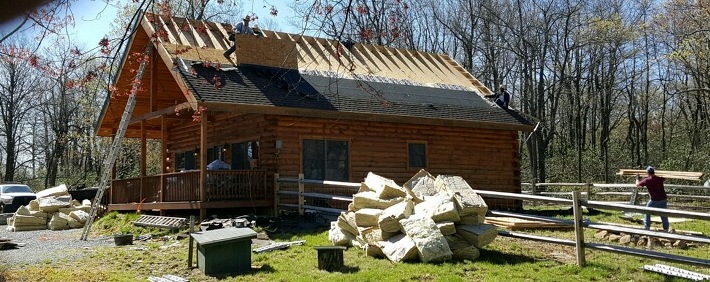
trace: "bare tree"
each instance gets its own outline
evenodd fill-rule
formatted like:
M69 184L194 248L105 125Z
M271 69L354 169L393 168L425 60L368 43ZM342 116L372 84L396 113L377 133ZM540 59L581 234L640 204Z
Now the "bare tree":
M2 137L5 139L2 148L5 152L5 170L4 181L13 181L15 176L15 171L21 164L20 153L25 149L22 145L26 143L28 121L31 117L30 114L32 109L36 106L35 102L37 93L41 91L41 87L38 83L38 78L32 64L22 59L29 50L13 45L8 45L4 44L0 46L0 51L10 56L0 56L0 114L2 129Z

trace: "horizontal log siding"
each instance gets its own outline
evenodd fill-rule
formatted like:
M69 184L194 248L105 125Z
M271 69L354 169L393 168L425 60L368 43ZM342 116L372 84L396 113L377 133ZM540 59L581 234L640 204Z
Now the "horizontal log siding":
M301 139L324 139L347 140L350 145L350 182L361 182L370 171L394 180L401 185L419 170L407 167L407 142L427 142L427 170L434 175L442 174L462 176L475 189L520 193L520 175L517 132L498 130L467 128L453 128L373 122L298 118L281 116L277 120L276 138L282 140L283 146L278 164L282 176L295 176L301 173ZM489 205L500 208L518 209L520 204L512 201L488 199Z
M401 185L419 170L407 168L407 142L427 142L427 170L434 175L442 174L463 176L474 189L520 193L520 165L517 132L513 131L469 128L452 128L448 127L359 121L336 120L283 116L221 114L211 118L207 129L209 146L255 140L260 141L259 168L266 171L267 185L273 189L273 173L277 172L286 177L294 177L301 173L301 139L332 139L350 141L350 182L361 182L370 171L392 179ZM199 123L188 122L170 129L168 147L172 152L194 149L199 146ZM489 206L503 208L520 208L519 202L488 199ZM276 159L275 141L280 139L284 145Z
M266 170L267 199L272 199L273 183L273 174L278 170L275 157L275 142L276 138L274 137L276 118L258 114L241 114L219 113L209 117L207 133L207 143L209 147L219 145L250 141L259 141L259 163L258 170ZM200 123L189 121L170 129L168 136L168 149L172 152L191 150L199 148L200 134ZM225 161L231 161L231 152L228 151L224 153ZM199 167L199 158L196 158L196 167ZM174 153L170 156L174 158Z

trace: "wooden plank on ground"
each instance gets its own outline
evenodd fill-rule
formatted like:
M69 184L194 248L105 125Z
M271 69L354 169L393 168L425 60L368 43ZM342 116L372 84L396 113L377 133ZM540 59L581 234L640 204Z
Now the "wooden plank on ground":
M491 224L500 227L507 228L511 230L532 229L547 229L572 228L572 226L551 222L547 222L524 219L519 218L507 217L486 217L485 223Z

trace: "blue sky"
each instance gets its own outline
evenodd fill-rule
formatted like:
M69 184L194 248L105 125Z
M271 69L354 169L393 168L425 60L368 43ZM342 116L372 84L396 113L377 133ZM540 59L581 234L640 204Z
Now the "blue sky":
M100 39L108 35L111 31L111 25L117 16L118 10L117 5L106 4L106 0L78 0L72 3L71 9L73 13L75 25L67 28L66 32L72 40L75 45L86 48L93 48L97 46ZM290 7L294 0L235 0L242 3L243 10L250 14L258 15L260 20L254 23L265 26L267 22L272 23L271 27L280 31L291 32L298 32L288 22L288 18L294 15ZM19 19L0 25L0 34L3 35L16 27L20 20ZM272 5L276 7L279 15L275 17L269 14ZM127 3L131 0L108 0L112 3ZM28 30L24 30L27 34L32 34L36 31ZM31 35L26 36L31 39ZM238 22L235 20L234 25Z
M78 41L79 45L83 44L87 47L92 48L98 45L99 40L108 35L111 30L111 23L115 20L118 10L115 6L107 5L104 1L98 0L79 0L71 5L74 13L75 27L69 29L69 33L70 37Z

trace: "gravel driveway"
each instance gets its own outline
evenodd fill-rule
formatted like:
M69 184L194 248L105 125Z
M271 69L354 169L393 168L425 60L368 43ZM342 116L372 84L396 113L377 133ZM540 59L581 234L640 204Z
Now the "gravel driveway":
M95 246L114 246L113 237L109 237L95 238L89 237L87 241L80 240L82 229L74 229L59 231L44 230L34 231L10 232L6 230L7 225L0 225L0 237L10 238L14 243L25 243L24 247L19 247L18 249L0 250L0 265L13 266L74 259L81 256L90 254Z

